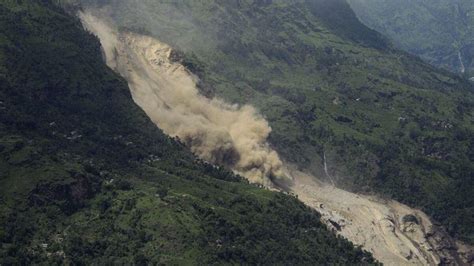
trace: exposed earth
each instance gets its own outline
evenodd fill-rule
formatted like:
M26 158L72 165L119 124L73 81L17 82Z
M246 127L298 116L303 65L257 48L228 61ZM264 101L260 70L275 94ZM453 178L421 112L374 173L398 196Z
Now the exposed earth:
M323 182L290 166L282 167L291 178L277 181L284 190L295 195L304 203L320 212L325 223L337 233L345 237L354 243L373 253L374 257L383 263L389 265L416 264L433 265L443 263L465 265L473 263L473 248L454 241L443 228L433 223L425 213L392 200L383 200L373 196L359 195L335 187L333 182ZM168 134L176 135L172 128L167 128L154 111L158 105L167 104L161 99L169 99L169 86L184 85L193 87L198 80L195 76L170 58L171 47L151 37L115 30L104 21L88 13L79 14L86 28L98 36L104 49L107 64L128 80L134 99L153 121ZM252 181L271 186L268 180L260 180L251 174L246 175L243 167L234 171L241 173ZM165 90L154 90L156 102L148 96L150 87L157 84ZM178 104L171 103L163 108L184 108ZM324 167L326 179L331 180L325 160ZM265 152L273 154L267 146L262 146ZM192 96L202 98L203 96L191 91ZM268 170L277 165L264 165ZM147 83L148 79L153 80L153 84ZM220 105L229 105L220 101ZM264 145L258 140L257 145ZM212 98L208 101L212 106ZM182 127L189 126L182 123ZM191 142L191 149L195 148ZM184 123L188 120L180 120Z

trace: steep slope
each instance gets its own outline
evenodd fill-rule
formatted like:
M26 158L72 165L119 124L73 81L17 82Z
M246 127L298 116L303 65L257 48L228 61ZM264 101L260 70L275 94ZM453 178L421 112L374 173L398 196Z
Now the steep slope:
M330 232L319 220L320 215L309 209L292 197L253 186L227 171L198 160L181 144L165 136L133 102L125 82L103 64L99 44L96 38L82 30L81 24L48 1L25 0L21 1L6 0L0 4L0 264L129 264L144 265L148 263L185 264L243 263L254 264L268 263L311 264L356 264L373 262L371 256Z
M392 38L399 47L419 56L435 66L439 66L464 75L468 78L474 77L474 2L469 0L421 0L417 1L403 0L384 0L380 1L362 0L348 0L352 7L362 21L368 26Z
M310 171L321 179L331 179L337 186L361 192L377 192L424 210L436 220L444 224L452 235L473 243L473 205L474 177L473 130L474 94L470 84L447 72L433 68L415 57L392 48L385 38L360 23L346 2L341 0L327 1L197 1L161 2L144 0L136 1L84 1L83 5L101 10L101 16L112 18L121 29L148 34L181 50L184 55L183 63L201 78L199 85L201 92L208 96L216 95L234 103L251 104L264 114L271 126L270 141L283 159Z
M86 28L99 37L107 63L112 69L121 75L128 81L134 100L147 114L166 134L178 138L202 159L215 164L224 165L244 176L252 182L271 186L271 178L284 178L284 170L279 156L266 142L271 129L266 122L256 111L252 106L246 105L241 107L229 104L217 98L209 99L201 95L197 87L198 79L181 64L172 60L178 57L171 47L148 36L119 31L104 21L88 13L79 12L79 17Z
M265 125L264 119L248 112L250 106L238 107L230 106L218 98L208 99L198 94L197 84L199 80L181 64L175 60L176 56L171 47L152 37L126 31L120 31L106 21L103 16L97 17L86 11L78 14L86 28L99 37L103 48L107 64L128 81L134 100L165 133L186 140L185 143L201 157L216 163L221 159L231 160L236 154L239 161L251 162L253 169L260 169L267 164L270 147L265 151L261 150L262 146L255 143L254 133L262 132L261 127L255 127L256 124ZM281 165L278 169L286 173L287 178L276 178L270 179L266 176L255 175L254 171L242 172L249 180L273 187L281 185L288 191L297 195L300 200L323 214L324 222L338 233L373 253L375 258L387 265L414 264L436 264L442 261L448 263L462 260L463 254L458 254L456 245L444 231L432 225L429 219L420 211L411 209L396 202L379 200L375 197L366 197L321 184L313 177L294 171L291 166ZM241 164L226 163L227 166L241 173ZM241 151L241 147L254 147L251 151L251 156ZM217 141L216 136L225 136L224 132L228 132L227 141ZM208 151L219 151L220 156L210 156ZM244 121L235 117L245 117ZM229 153L234 156L223 155Z

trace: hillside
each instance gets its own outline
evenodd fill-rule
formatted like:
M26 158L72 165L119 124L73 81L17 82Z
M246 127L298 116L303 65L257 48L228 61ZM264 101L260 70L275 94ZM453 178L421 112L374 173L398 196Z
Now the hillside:
M197 159L180 143L165 136L133 102L127 84L103 63L98 39L83 30L79 22L48 1L19 1L7 0L0 3L0 264L137 264L239 264L284 263L295 264L365 264L374 262L371 255L356 248L349 242L333 234L319 221L320 215L309 209L292 197L250 185L240 177Z
M382 194L426 211L436 220L445 225L451 234L468 242L473 243L473 174L473 110L474 98L472 85L453 74L435 68L408 54L395 49L384 37L361 24L345 1L238 1L234 2L198 1L161 2L142 0L131 3L126 1L84 1L83 6L100 10L101 17L110 17L122 29L150 35L182 51L182 62L201 78L200 87L202 95L221 97L233 103L250 103L262 112L271 125L270 142L283 159L324 179L331 177L337 186L359 192Z
M401 48L419 56L433 65L447 69L454 72L460 73L469 78L474 76L474 2L469 0L423 0L419 1L401 0L383 0L379 1L363 0L348 0L359 18L368 26L390 37Z

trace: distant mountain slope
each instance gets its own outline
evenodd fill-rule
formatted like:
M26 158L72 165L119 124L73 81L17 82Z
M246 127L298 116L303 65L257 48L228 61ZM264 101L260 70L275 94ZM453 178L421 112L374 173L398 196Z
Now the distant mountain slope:
M474 77L474 2L470 0L380 0L348 0L360 19L368 26L392 38L399 47L419 56L436 66L442 67L452 71L464 74L468 77Z
M123 29L149 34L183 51L183 63L201 77L201 92L206 95L216 95L236 103L252 103L265 115L273 129L270 138L273 145L286 160L308 169L323 179L331 175L338 186L364 192L379 192L416 207L420 207L446 226L453 235L473 243L474 239L473 214L474 199L470 196L474 190L473 118L474 95L472 86L455 75L435 68L408 54L394 49L384 37L359 23L347 2L341 0L325 1L296 0L290 1L182 1L175 2L143 0L131 2L125 1L100 1L82 0L84 7L101 8L101 16L112 18ZM328 173L323 171L326 163Z
M330 232L319 220L319 214L309 209L290 196L261 189L249 184L229 172L199 161L179 143L166 137L133 102L125 82L104 65L98 40L83 30L80 23L47 1L24 0L20 1L0 1L0 265L59 264L191 264L260 264L264 263L313 264L357 264L374 262L371 256Z

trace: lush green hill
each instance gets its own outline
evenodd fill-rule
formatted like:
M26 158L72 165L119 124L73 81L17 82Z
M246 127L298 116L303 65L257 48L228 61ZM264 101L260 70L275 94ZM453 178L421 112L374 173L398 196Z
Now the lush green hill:
M348 0L360 19L368 26L392 38L398 46L421 57L434 65L442 67L458 73L464 72L465 76L469 78L474 76L474 2L470 0L381 0L377 1L369 0Z
M17 0L3 0L0 4L0 265L57 264L132 264L143 265L147 263L184 264L263 264L354 264L374 262L371 256L330 232L319 220L319 214L309 209L292 197L279 193L272 192L250 185L231 173L199 161L180 144L164 135L133 102L125 82L106 67L101 58L99 42L96 38L82 30L80 23L47 1Z
M237 103L252 103L266 116L272 127L271 142L286 160L308 169L324 179L323 158L325 153L329 170L339 186L359 191L378 192L424 210L446 226L452 234L473 243L474 184L473 121L474 91L470 84L451 73L437 69L406 53L394 49L384 37L361 24L345 1L302 0L284 1L180 1L176 2L144 0L131 2L106 0L102 1L83 0L86 6L103 7L102 12L111 16L121 28L150 34L182 50L186 58L183 62L202 78L201 89L207 95L216 95Z

